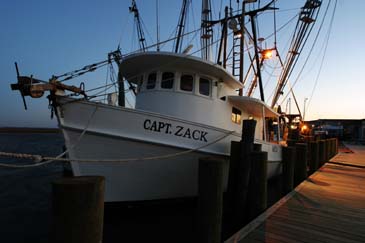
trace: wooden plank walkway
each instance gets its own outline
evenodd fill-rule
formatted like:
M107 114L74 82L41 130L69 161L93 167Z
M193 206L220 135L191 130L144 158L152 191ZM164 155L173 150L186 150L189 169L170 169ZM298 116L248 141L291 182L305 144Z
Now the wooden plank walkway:
M350 146L349 148L355 153L341 153L337 155L328 163L327 163L294 190L226 241L226 243L237 242L276 242L281 243L304 242L312 243L333 242L347 242L345 243L365 242L365 146ZM347 165L339 165L342 163Z

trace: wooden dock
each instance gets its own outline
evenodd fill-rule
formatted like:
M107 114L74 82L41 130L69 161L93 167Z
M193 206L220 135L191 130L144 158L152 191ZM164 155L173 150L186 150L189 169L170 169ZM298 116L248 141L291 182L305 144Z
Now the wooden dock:
M338 154L311 176L283 198L227 240L226 243L237 242L278 242L282 243L301 242L315 243L330 242L347 242L345 243L365 242L365 146L348 146L352 152Z

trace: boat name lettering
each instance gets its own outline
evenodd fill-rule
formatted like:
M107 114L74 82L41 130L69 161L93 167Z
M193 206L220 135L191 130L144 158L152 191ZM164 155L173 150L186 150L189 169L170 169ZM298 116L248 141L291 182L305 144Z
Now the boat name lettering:
M207 141L206 135L209 133L201 130L192 129L181 126L178 125L174 126L172 124L160 121L153 121L149 119L146 119L143 125L145 130L154 131L152 132L157 132L174 135L175 136L182 137L199 141L207 142Z

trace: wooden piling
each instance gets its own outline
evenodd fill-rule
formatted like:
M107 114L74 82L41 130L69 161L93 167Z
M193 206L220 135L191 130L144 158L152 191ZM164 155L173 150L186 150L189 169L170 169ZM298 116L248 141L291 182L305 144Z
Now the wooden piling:
M250 153L251 161L251 171L249 187L248 209L249 217L249 221L256 217L264 211L267 207L267 152L254 151Z
M240 160L241 152L241 142L233 141L231 141L230 158L229 165L229 169L228 186L227 191L228 203L232 206L227 208L232 209L232 207L237 189L237 179Z
M335 140L336 139L332 138L330 140L330 160L335 154Z
M335 138L333 138L333 143L332 154L333 152L332 157L333 157L337 154L336 151L336 147L337 139Z
M51 242L56 243L102 243L104 209L104 189L105 179L101 176L79 176L81 177L63 178L56 180L52 183L52 203L53 217L51 233Z
M253 150L254 142L254 137L256 124L256 120L243 120L242 127L242 135L241 148L240 161L236 175L236 190L234 194L233 206L233 210L234 220L233 218L234 225L239 227L241 225L245 222L245 210L247 206L247 202L249 183L251 168L251 159L250 154Z
M262 151L262 144L258 144L254 143L253 151L260 151L258 152Z
M199 193L198 202L198 232L199 242L208 243L221 243L222 216L223 212L223 195L224 185L223 174L224 160L208 157L208 158L199 158L199 184L198 189Z
M296 187L298 185L307 178L307 144L303 143L297 143L296 146L296 159L294 171L294 186Z
M325 158L326 156L325 162L328 162L330 158L330 139L326 139L325 142Z
M332 143L333 139L331 138L332 139L328 139L328 161L333 157L332 152Z
M314 172L318 170L319 166L319 143L317 141L313 141L311 142L310 143L310 158L309 171L309 175L313 174Z
M324 140L320 140L319 143L319 167L321 167L325 162L325 142Z
M293 190L294 186L294 171L296 156L296 148L294 147L283 147L282 150L282 161L283 175L282 173L283 179L283 193L286 194Z

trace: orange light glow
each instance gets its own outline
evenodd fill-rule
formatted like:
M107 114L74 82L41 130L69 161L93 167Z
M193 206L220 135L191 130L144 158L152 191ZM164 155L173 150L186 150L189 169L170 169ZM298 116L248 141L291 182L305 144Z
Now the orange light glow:
M303 125L301 128L302 133L303 132L307 131L308 127L307 125Z
M268 59L272 58L273 54L273 51L271 50L265 50L262 52L263 56L264 59Z

